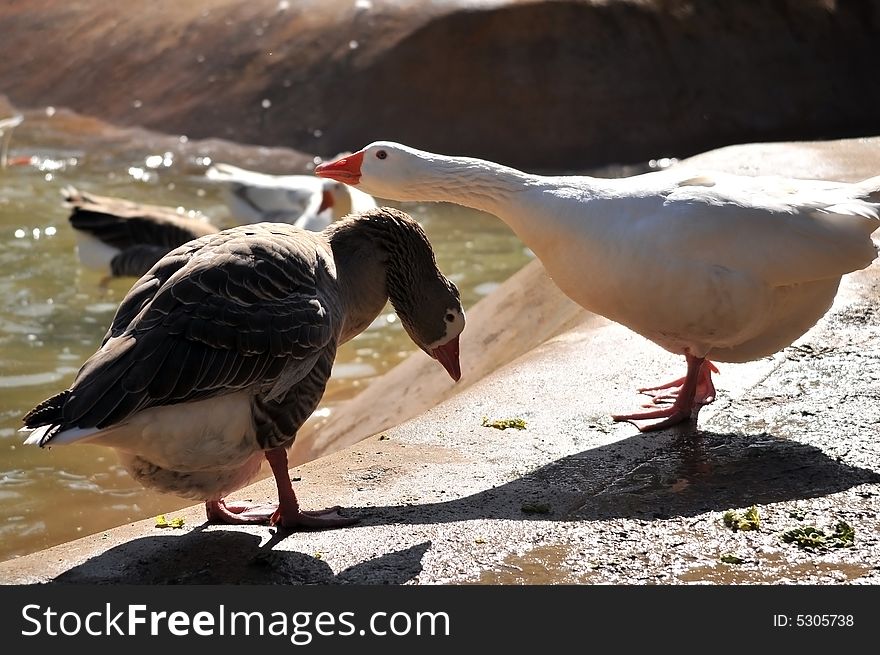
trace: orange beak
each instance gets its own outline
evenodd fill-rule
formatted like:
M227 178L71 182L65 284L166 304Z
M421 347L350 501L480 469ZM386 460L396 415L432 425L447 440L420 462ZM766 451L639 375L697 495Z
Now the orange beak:
M351 185L355 185L359 183L361 175L361 168L364 152L358 152L353 154L339 159L335 161L321 164L315 168L315 174L319 177L331 179Z
M322 191L322 199L321 204L318 211L319 213L325 210L334 206L334 200L332 194L328 191Z
M457 382L461 377L461 373L459 357L459 337L457 336L445 344L438 347L430 351L430 355L436 359L445 369L453 380Z

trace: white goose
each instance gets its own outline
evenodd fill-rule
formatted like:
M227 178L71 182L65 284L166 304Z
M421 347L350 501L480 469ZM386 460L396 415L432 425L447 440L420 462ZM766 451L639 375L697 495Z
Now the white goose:
M13 116L0 120L0 169L6 168L9 162L8 157L9 146L13 130L23 122L24 118L22 114L18 114Z
M316 175L356 185L371 194L401 201L449 201L492 213L506 222L542 262L560 289L581 306L626 326L669 351L687 357L687 376L670 383L641 390L653 394L656 407L644 412L618 415L614 419L632 421L640 430L661 429L690 418L695 408L714 399L711 361L744 362L770 355L787 346L813 326L830 308L842 275L868 266L878 254L870 234L880 226L880 176L857 183L746 176L672 169L620 179L600 179L583 176L538 176L479 159L438 155L390 142L375 142L355 153L317 167Z
M141 483L164 492L205 501L208 520L232 523L266 522L289 527L323 528L351 524L335 510L301 512L287 470L287 452L302 424L320 403L339 346L366 329L390 299L412 341L443 366L455 381L460 378L459 335L466 324L457 289L437 268L430 242L416 221L392 208L379 208L335 223L321 234L275 223L236 227L186 243L161 259L126 295L99 350L86 361L69 388L39 404L24 417L27 444L43 446L89 443L115 448L128 472ZM265 456L273 470L280 504L268 510L224 501L224 497L256 477Z
M304 229L320 232L333 221L338 220L351 213L366 211L377 206L374 197L335 181L321 179L311 175L273 175L244 169L223 163L218 163L211 166L205 173L209 180L222 184L224 201L233 217L243 223L253 223L267 221L288 223Z

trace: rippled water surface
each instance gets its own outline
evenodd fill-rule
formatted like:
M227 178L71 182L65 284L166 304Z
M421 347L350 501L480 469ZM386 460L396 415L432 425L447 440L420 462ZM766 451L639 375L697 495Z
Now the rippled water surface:
M192 502L143 490L121 469L112 450L88 445L47 450L22 446L21 417L33 405L67 387L83 361L95 351L132 279L113 281L106 290L99 287L100 275L80 268L60 191L69 184L87 191L200 212L225 227L232 225L216 189L202 175L212 160L227 161L255 169L279 172L279 151L252 148L244 160L241 147L212 142L210 146L133 130L122 131L51 109L29 112L12 136L9 167L0 171L0 561L124 523L186 506ZM466 310L527 262L531 255L505 225L493 217L450 205L389 204L404 208L421 222L436 248L438 264L460 287ZM416 350L390 311L339 351L334 373L319 412L325 414Z

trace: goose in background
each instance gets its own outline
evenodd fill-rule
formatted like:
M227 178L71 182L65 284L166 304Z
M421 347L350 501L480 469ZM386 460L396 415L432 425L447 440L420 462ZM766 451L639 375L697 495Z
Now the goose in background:
M338 220L351 213L366 211L377 206L375 199L367 194L332 180L323 180L311 175L273 175L244 169L223 163L215 163L205 173L207 178L222 185L224 201L234 219L241 223L253 223L265 221L288 223L304 229L320 232L333 221Z
M497 215L536 254L560 289L581 306L627 327L687 361L687 375L672 382L640 390L654 397L648 411L619 414L613 418L632 422L641 430L661 429L689 419L702 404L714 401L713 362L745 362L768 356L784 348L811 328L830 308L843 275L869 266L878 253L871 235L880 225L880 176L855 183L795 179L776 176L752 177L677 167L621 179L534 175L486 160L434 154L391 142L375 142L352 154L316 167L315 175L349 184L380 197L402 201L449 201Z
M68 221L76 234L78 257L82 265L103 274L101 285L106 285L111 279L121 277L141 277L168 252L185 243L199 237L220 232L218 228L207 221L182 215L173 208L136 203L123 199L86 193L67 186L62 191L66 206L72 209Z
M396 209L378 208L335 223L319 234L276 222L235 227L191 241L170 252L133 286L121 303L99 350L85 362L69 388L39 404L24 417L27 444L46 446L86 443L114 447L127 471L144 486L205 502L208 520L231 523L268 522L288 528L327 528L350 525L355 519L341 516L337 508L316 512L301 511L289 478L286 456L299 428L320 403L339 346L363 331L380 314L389 298L410 338L426 353L437 360L455 381L460 377L459 336L466 324L457 288L438 270L431 245L418 222ZM278 490L279 505L269 509L225 501L224 497L257 477L263 458L269 462Z
M24 118L20 113L16 115L0 120L0 169L4 169L9 165L8 152L13 130L23 122Z

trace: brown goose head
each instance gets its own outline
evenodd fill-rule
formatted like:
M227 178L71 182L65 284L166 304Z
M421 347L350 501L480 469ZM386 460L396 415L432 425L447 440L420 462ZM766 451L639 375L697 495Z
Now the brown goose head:
M423 280L420 289L409 288L411 292L395 293L389 279L389 296L405 330L416 345L440 363L454 380L458 381L461 376L459 353L459 337L465 326L465 315L460 303L459 290L440 271L436 270L437 277L429 282Z
M404 328L414 343L443 366L456 382L461 376L459 357L459 337L465 326L465 317L457 287L438 269L430 242L420 225L404 212L388 207L380 207L354 215L341 222L335 223L325 231L333 243L347 232L358 235L358 241L366 239L375 253L380 255L385 274L385 291L401 321Z

